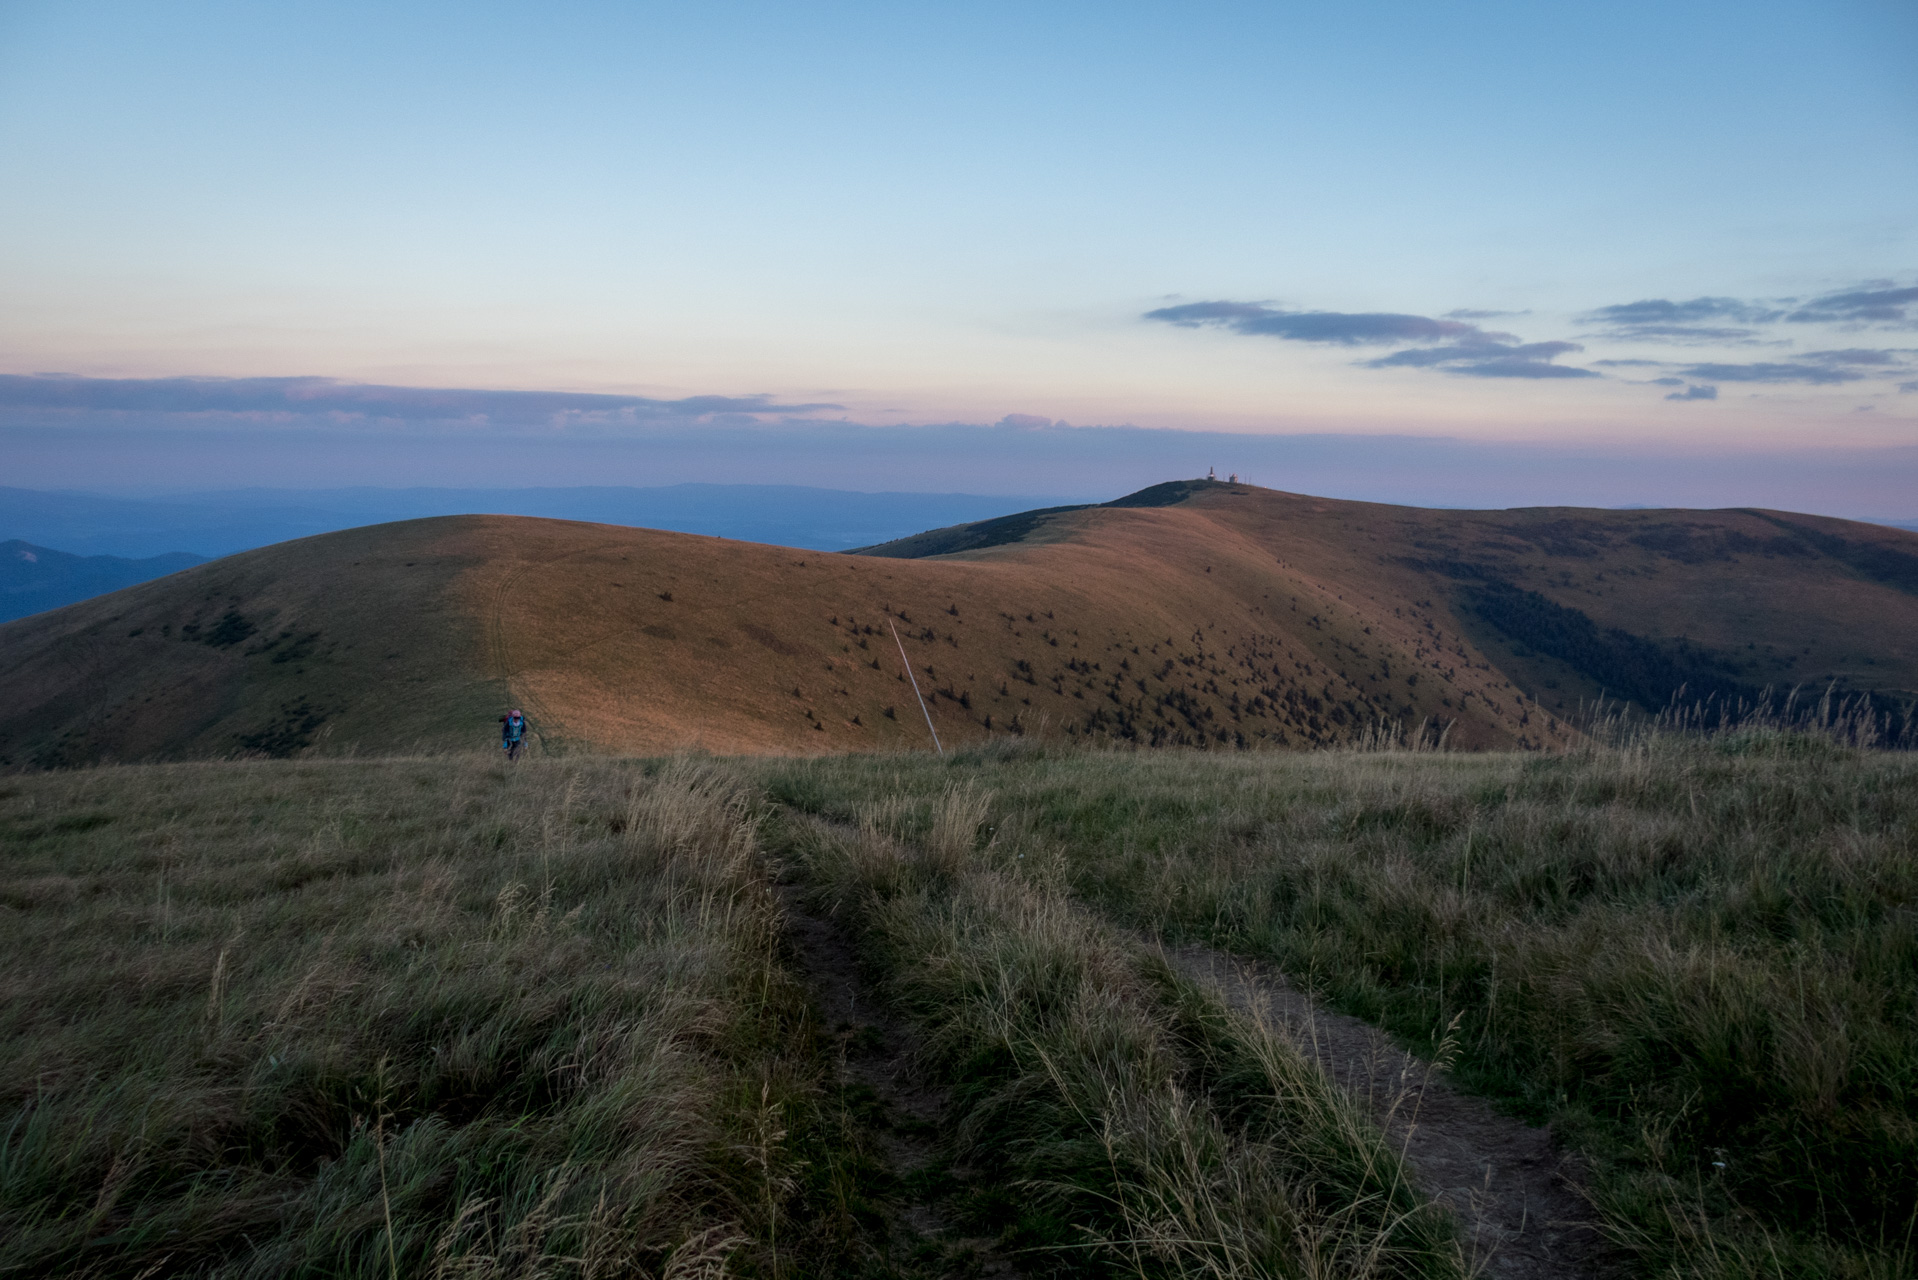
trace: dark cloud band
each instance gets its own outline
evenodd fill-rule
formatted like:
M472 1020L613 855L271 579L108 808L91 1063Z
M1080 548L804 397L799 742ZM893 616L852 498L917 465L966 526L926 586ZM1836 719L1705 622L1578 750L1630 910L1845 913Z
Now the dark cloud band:
M308 417L345 417L405 421L474 421L503 426L535 425L577 418L636 420L801 414L842 408L833 404L781 404L765 396L701 396L672 400L590 393L401 387L354 383L324 378L239 378L98 379L59 375L0 375L0 409L173 414L239 414Z

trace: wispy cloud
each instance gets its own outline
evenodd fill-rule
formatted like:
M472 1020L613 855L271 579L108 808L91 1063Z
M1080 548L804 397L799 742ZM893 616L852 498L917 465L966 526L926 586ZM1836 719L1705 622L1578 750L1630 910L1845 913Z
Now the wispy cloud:
M1833 323L1859 327L1918 328L1918 286L1896 287L1891 281L1879 281L1865 287L1825 295L1805 302L1783 318L1794 323Z
M698 396L672 400L589 393L383 386L312 377L223 379L219 378L108 379L46 375L0 375L0 409L108 413L224 415L405 421L453 421L502 426L552 425L571 421L612 421L752 419L765 415L793 415L840 409L840 405L823 403L779 403L766 396Z
M1492 341L1458 343L1441 347L1408 349L1366 363L1372 368L1407 367L1436 368L1446 372L1472 377L1549 379L1562 378L1585 378L1602 376L1593 370L1550 363L1558 356L1584 350L1580 344L1561 341L1506 344Z
M1597 326L1594 335L1630 342L1748 342L1760 332L1752 324L1771 324L1786 315L1781 306L1729 297L1693 297L1687 301L1673 301L1667 297L1646 297L1586 312L1578 319Z
M1906 352L1899 350L1845 349L1810 352L1791 360L1742 363L1698 363L1680 366L1679 371L1687 377L1715 381L1761 383L1793 383L1815 385L1834 385L1860 381L1901 371L1911 365Z
M1592 363L1610 369L1671 370L1665 375L1644 380L1647 385L1684 386L1691 380L1780 384L1839 385L1899 375L1918 366L1918 350L1898 348L1852 348L1807 352L1785 360L1745 362L1679 362L1629 358L1600 359Z
M1748 299L1711 296L1682 300L1655 298L1597 308L1578 317L1593 336L1625 341L1681 344L1748 344L1765 340L1765 327L1781 324L1825 324L1854 329L1918 329L1918 286L1900 286L1890 280L1880 280L1810 298ZM1770 338L1786 346L1791 341L1774 330Z
M1256 303L1209 301L1162 308L1147 312L1144 318L1191 328L1213 326L1252 336L1266 336L1296 341L1343 345L1391 345L1474 336L1493 337L1471 323L1406 314L1283 310Z
M1583 322L1597 326L1596 335L1623 340L1693 343L1714 342L1744 342L1756 337L1759 331L1751 326L1776 322L1786 314L1782 307L1723 297L1701 297L1688 300L1648 299L1598 308L1579 317Z
M1717 400L1719 390L1713 385L1689 385L1684 391L1668 394L1663 398L1669 401L1684 401ZM1659 379L1661 383L1680 380Z
M1865 375L1854 370L1815 365L1801 362L1708 363L1684 366L1685 376L1731 382L1768 383L1800 383L1818 385L1833 385L1862 380Z
M1258 303L1210 301L1161 308L1145 313L1144 318L1189 328L1219 327L1244 335L1340 346L1400 346L1408 349L1360 363L1369 368L1428 368L1455 375L1490 378L1586 378L1602 376L1591 370L1551 363L1557 356L1583 350L1579 344L1567 342L1526 343L1513 334L1489 330L1466 320L1397 313L1357 313L1285 310Z

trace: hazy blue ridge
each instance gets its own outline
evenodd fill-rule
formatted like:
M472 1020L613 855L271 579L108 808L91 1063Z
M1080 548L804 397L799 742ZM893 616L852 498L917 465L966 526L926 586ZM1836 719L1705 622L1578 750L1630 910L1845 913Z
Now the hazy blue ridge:
M157 578L205 562L207 557L179 551L137 560L111 556L79 556L17 540L0 542L0 623L17 619Z
M83 554L146 557L184 549L211 558L295 538L386 521L469 513L525 515L647 527L828 551L871 545L930 528L980 520L1062 502L1058 496L988 496L971 494L864 493L792 486L687 484L654 488L390 489L368 488L321 490L246 489L139 499L79 493L0 488L0 535Z

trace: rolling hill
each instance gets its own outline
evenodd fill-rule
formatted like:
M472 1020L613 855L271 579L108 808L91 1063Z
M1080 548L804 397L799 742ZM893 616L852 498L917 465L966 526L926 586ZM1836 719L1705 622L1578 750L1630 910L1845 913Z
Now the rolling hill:
M1563 718L1602 692L1657 707L1674 695L1734 699L1789 685L1873 690L1891 708L1918 692L1918 535L1878 526L1770 511L1429 510L1330 500L1232 484L1179 481L1098 506L1054 508L939 530L841 555L649 530L518 517L446 517L351 529L248 552L0 628L0 686L13 726L0 763L27 768L98 760L485 746L505 704L524 705L543 749L795 753L923 747L930 741L899 655L903 646L946 746L1012 733L1107 738L1149 745L1296 746L1344 741L1381 723L1452 725L1450 743L1469 748L1565 743L1574 734Z

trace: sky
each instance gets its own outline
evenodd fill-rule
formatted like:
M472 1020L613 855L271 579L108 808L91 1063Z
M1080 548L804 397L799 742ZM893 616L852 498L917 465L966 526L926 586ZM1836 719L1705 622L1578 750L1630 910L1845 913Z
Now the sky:
M771 482L1057 494L1228 466L1287 487L1456 505L1760 502L1862 516L1918 517L1918 6L1903 0L1805 2L895 5L0 2L0 451L14 484L108 491L245 485Z

